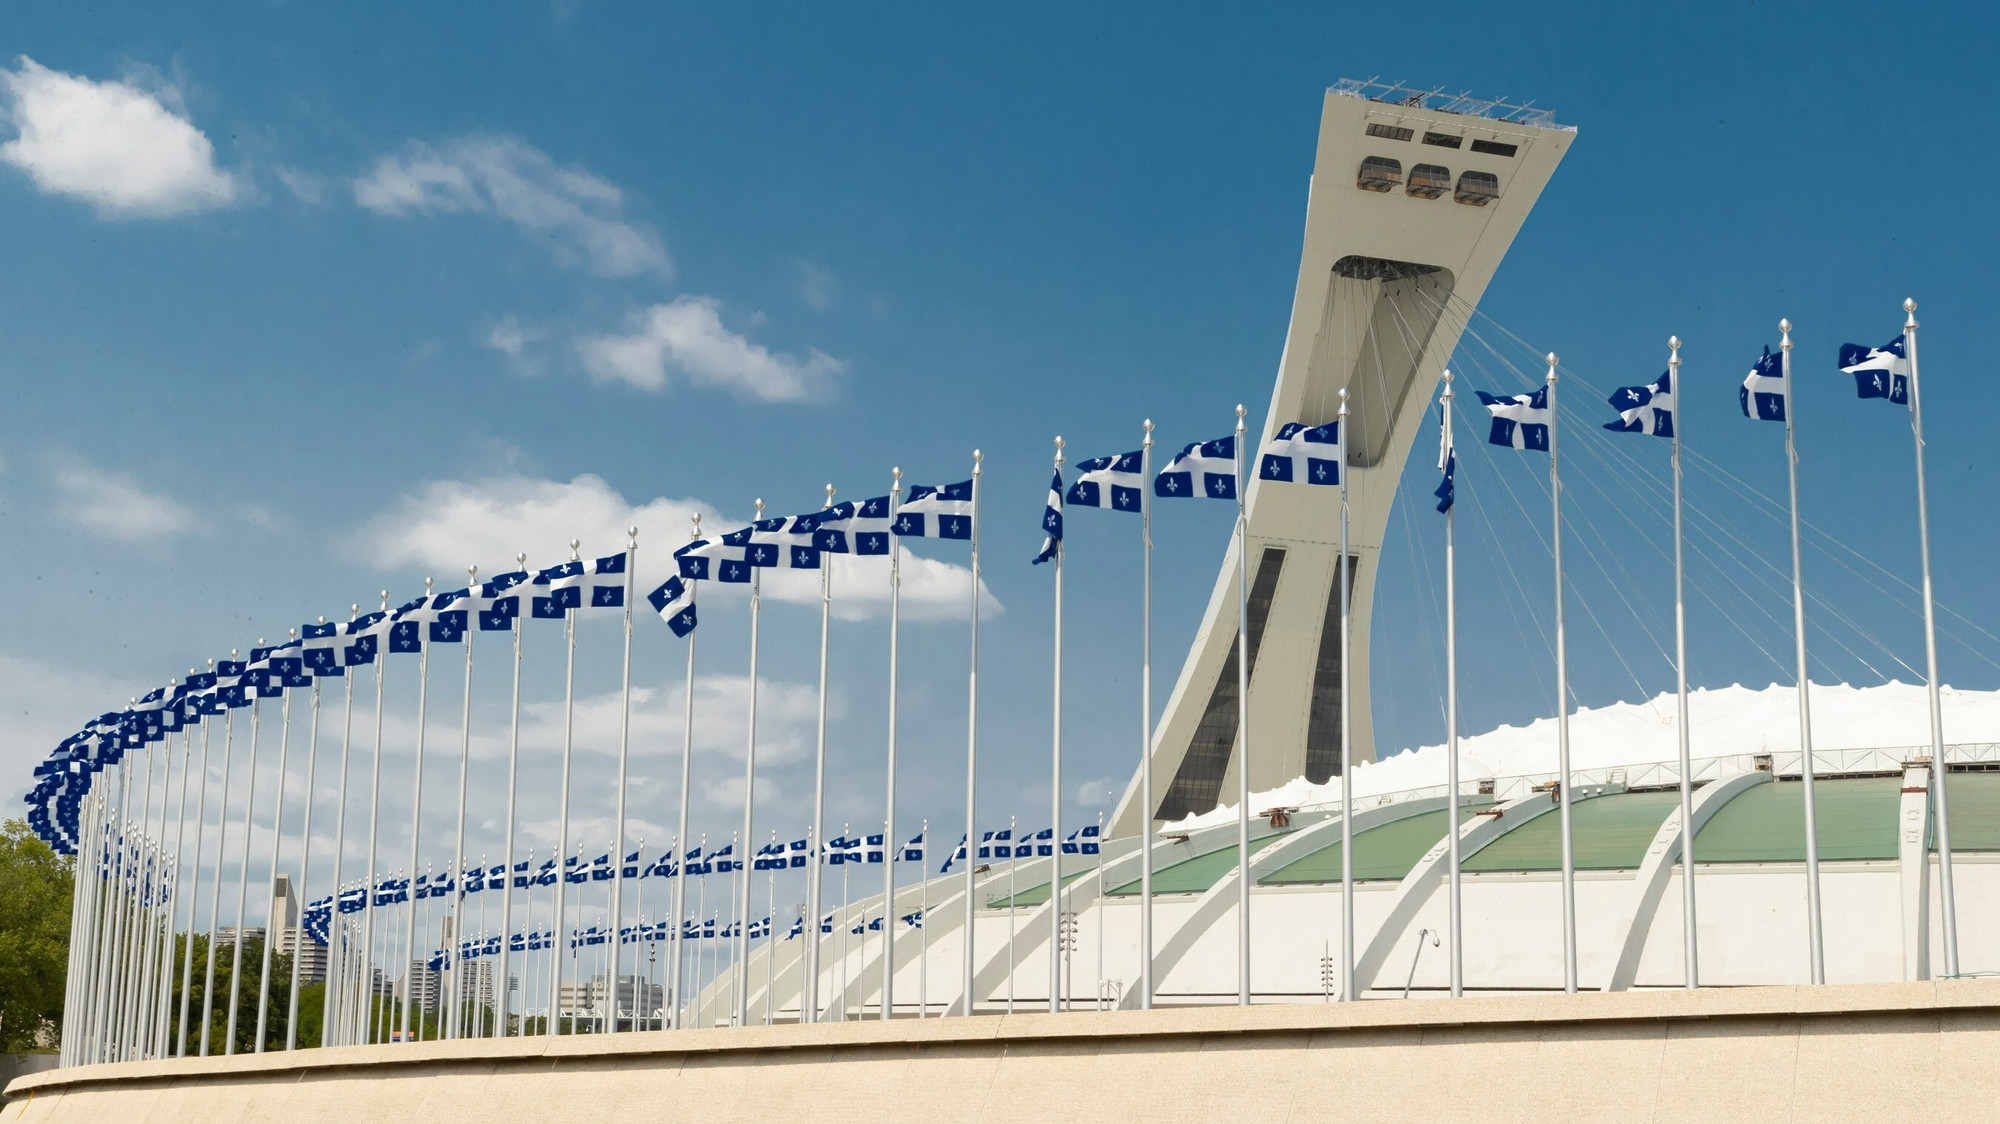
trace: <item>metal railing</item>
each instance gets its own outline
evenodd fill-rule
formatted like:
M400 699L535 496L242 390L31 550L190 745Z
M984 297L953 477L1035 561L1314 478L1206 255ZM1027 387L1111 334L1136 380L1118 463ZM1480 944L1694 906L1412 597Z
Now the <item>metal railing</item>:
M1367 79L1340 79L1330 88L1332 92L1384 104L1426 109L1496 121L1574 132L1576 128L1557 123L1552 110L1536 107L1533 103L1513 104L1505 101L1475 98L1469 92L1447 93L1443 87L1423 89L1379 81L1378 76Z

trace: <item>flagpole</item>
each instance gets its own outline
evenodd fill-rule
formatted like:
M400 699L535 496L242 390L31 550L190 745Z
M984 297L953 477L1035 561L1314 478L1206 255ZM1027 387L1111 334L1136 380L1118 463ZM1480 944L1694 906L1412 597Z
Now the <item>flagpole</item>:
M1142 672L1141 681L1142 725L1140 765L1140 819L1139 824L1141 901L1140 906L1140 1008L1151 1010L1154 996L1153 939L1153 864L1152 847L1154 814L1151 753L1152 741L1152 551L1151 523L1153 503L1152 453L1154 444L1154 422L1146 418L1141 455L1142 579ZM1099 920L1100 931L1105 921L1101 915ZM1100 836L1100 855L1104 839Z
M1452 998L1463 997L1463 930L1461 849L1459 833L1460 775L1457 684L1455 538L1455 489L1451 504L1445 508L1445 628L1448 821L1446 827L1448 866L1448 924L1450 940L1449 971ZM1441 405L1442 450L1440 472L1449 467L1455 472L1455 453L1452 437L1453 374L1447 368L1442 375L1444 386Z
M761 567L751 566L749 671L744 804L741 831L738 836L747 849L753 828L756 752L759 640L761 605ZM815 796L816 808L823 804L826 733L827 638L830 608L830 564L821 557L822 630L820 647L818 769ZM747 972L748 934L740 931L735 938L736 962L733 966L735 1022L739 1027L747 1023ZM750 906L752 864L741 862L733 898L740 895L742 915L747 916ZM764 501L759 497L755 502L756 520L763 520ZM823 508L831 503L834 486L827 484Z
M1060 537L1055 541L1054 570L1054 600L1051 813L1051 879L1049 949L1050 953L1050 1013L1060 1013L1061 961L1058 952L1062 943L1061 875L1062 751L1063 719L1062 696L1062 632L1064 542ZM1054 470L1059 484L1064 463L1064 439L1058 435L1055 439Z
M554 923L552 927L556 935L550 983L550 1013L547 1031L550 1036L560 1034L561 953L567 938L565 923L568 877L563 865L569 853L569 822L571 773L573 761L573 718L575 651L575 612L565 611L565 685L558 835L555 852L557 879L554 889ZM579 561L580 540L572 539L570 543L571 562Z
M364 962L362 968L364 994L361 998L364 1042L372 1040L379 1034L386 1037L381 1020L375 1017L375 1001L378 995L374 979L373 959L375 955L379 834L380 789L383 740L386 650L378 631L374 650L375 684L374 733L371 757L371 802L368 831L369 836L362 939ZM380 592L380 610L386 614L388 596L386 590ZM393 1010L393 989L389 1007ZM390 966L385 961L384 972Z
M334 898L330 924L328 974L323 990L321 1046L349 1043L345 997L348 986L348 958L344 951L343 930L340 907L344 886L345 823L348 800L348 773L351 762L353 674L343 665L344 692L341 761L339 775L333 884ZM358 604L352 604L350 622L358 616Z
M452 871L450 875L452 891L451 912L453 938L449 953L450 988L447 994L450 1005L439 1030L440 1038L464 1038L465 974L459 950L463 947L465 810L469 769L470 729L472 702L474 639L477 629L475 602L477 565L468 565L466 624L462 637L464 648L464 686L461 727L461 758L459 764L457 811Z
M669 932L669 985L666 1005L669 1028L682 1028L681 1006L683 974L682 927L684 923L685 886L688 875L686 860L689 812L694 704L695 650L696 633L691 629L686 638L688 643L684 692L684 730L677 829L672 841L674 882L671 895L672 922ZM691 541L700 541L700 513L692 515ZM697 585L689 583L690 604L694 603Z
M929 853L928 822L927 818L922 821L921 831L922 845L920 849L920 902L918 915L920 938L919 973L919 1019L926 1018L928 1014L927 968L928 964L928 950L927 933L924 927L927 920L928 892L928 872L926 867Z
M1559 472L1559 414L1557 402L1558 356L1552 352L1546 355L1548 370L1546 378L1549 433L1550 490L1552 507L1557 682L1558 788L1560 818L1564 965L1565 992L1573 994L1578 991L1578 959L1576 937L1575 877L1568 711L1569 706L1562 556L1561 486Z
M183 723L182 777L178 802L174 853L175 859L175 893L168 919L168 954L164 966L166 973L163 984L171 998L172 957L179 913L180 873L185 856L187 796L192 760L192 731L185 726L185 710L178 701L175 706ZM166 1033L169 1025L168 1003L163 1003L161 1036L157 1053L162 1058L170 1056L170 1041ZM187 925L185 945L191 955L193 918L191 909ZM182 979L183 1009L186 1004L187 975L184 969ZM72 932L80 928L73 908ZM203 777L204 787L206 782L204 761ZM170 679L169 692L175 688ZM71 979L77 974L72 967ZM72 885L81 885L80 878ZM185 1022L184 1009L180 1019Z
M198 891L205 837L205 805L207 792L211 725L202 722L201 783L198 791L195 822L196 830L195 850L190 867L189 909L186 938L183 949L181 997L179 1011L179 1046L176 1057L186 1057L191 1026L189 1020L192 989L193 942L198 908ZM94 851L91 857L94 865L97 855ZM95 889L93 884L92 905L95 901Z
M1811 980L1815 984L1825 983L1824 951L1816 822L1815 775L1810 725L1809 686L1802 579L1802 557L1799 526L1795 424L1796 389L1791 378L1792 348L1790 320L1780 320L1785 409L1785 429L1790 503L1798 709L1801 748Z
M291 693L283 687L281 676L281 743L268 878L274 890L278 864L281 856L282 834L285 805L285 787L288 765ZM271 966L279 928L276 897L274 892L267 910L267 920L258 985L258 1012L253 1053L265 1053L265 1039L268 1020ZM310 778L307 787L308 803L310 798ZM293 628L291 638L296 640L297 630ZM303 895L303 881L298 890Z
M610 895L611 928L609 985L611 994L610 1031L618 1033L619 970L622 964L623 943L620 937L625 864L623 850L627 832L626 819L629 756L634 584L637 564L636 525L628 528L623 627L624 631L615 827L616 843L612 851L614 871ZM637 1030L636 970L632 1029Z
M979 584L978 500L983 469L983 453L975 449L973 454L970 556L970 643L968 713L968 743L966 785L966 843L968 850L965 874L964 912L965 934L962 953L963 1016L975 1014L976 953L974 935L976 916L976 865L971 858L976 816L978 666Z
M508 971L511 947L512 892L514 887L515 828L518 772L521 665L523 634L518 598L512 623L513 641L513 656L507 793L503 847L503 879L501 908L503 937L498 954L498 992L495 1037L508 1037L507 1011L512 1002ZM526 553L517 553L517 571L525 572ZM528 929L532 930L532 900ZM524 1002L528 992L523 987Z
M1909 397L1915 453L1927 667L1927 676L1934 783L1936 787L1935 833L1939 858L1945 977L1955 979L1959 974L1959 966L1952 851L1946 790L1948 770L1942 732L1941 685L1939 680L1930 559L1930 541L1919 382L1918 378L1916 301L1907 298L1903 306L1907 314L1904 330L1905 351L1909 369Z
M1238 1004L1246 1006L1251 1002L1250 962L1251 958L1249 839L1250 763L1249 758L1249 697L1247 499L1245 408L1240 403L1236 408L1235 442L1237 511L1237 544L1239 575L1237 659L1238 665L1238 859Z
M419 637L419 693L413 776L410 857L411 892L406 913L405 945L407 958L415 958L417 922L417 898L415 892L415 872L419 858L421 806L427 709L428 664L431 647L430 637L424 635L423 616L413 623ZM410 1035L412 1008L415 1004L415 969L407 963L404 967L405 997L400 1021L403 1040L407 1044L413 1040ZM425 607L429 608L434 581L428 576L425 580ZM418 1027L420 1038L422 1023L419 1018Z
M321 697L319 679L315 676L312 687L304 815L302 820L299 891L301 913L293 929L293 968L288 1005L286 1050L297 1049L297 1028L303 954L305 946L304 910L308 897L310 869L313 787L316 776L316 756ZM329 919L329 953L339 916L339 888L336 882L330 904ZM323 989L322 1014L322 1046L325 1038L325 1018L330 1009L325 1000L330 993Z
M767 865L767 924L765 928L766 978L764 1023L767 1027L774 1023L774 985L775 937L773 928L775 916L775 871L781 867ZM778 832L771 828L771 845L774 851L770 861L782 862L783 852L779 849Z
M1670 336L1669 388L1673 396L1671 461L1673 481L1677 706L1677 726L1680 773L1679 797L1680 801L1684 967L1685 988L1692 989L1699 987L1694 852L1696 832L1692 814L1693 773L1687 687L1684 584L1681 431L1685 413L1679 396L1680 342L1677 336Z
M226 858L228 798L233 764L233 708L229 708L224 702L224 735L223 776L218 809L218 848L212 885L210 918L206 958L207 962L203 993L202 1034L200 1056L207 1057L211 1052L210 1042L212 1025L214 978L223 864ZM212 674L216 665L212 659L208 664ZM231 650L232 660L237 650Z
M892 534L888 536L890 548L890 612L885 815L884 847L885 851L882 1002L881 1017L885 1022L893 1018L894 950L895 928L887 919L894 915L895 874L896 856L891 850L898 835L896 829L896 797L898 732L897 717L897 695L899 668L900 588L900 537ZM888 515L891 528L895 525L901 498L901 468L896 466L892 471L892 485ZM769 1001L767 988L767 1014Z
M1346 451L1349 411L1347 387L1339 389L1338 434L1340 445L1340 562L1338 579L1341 622L1340 642L1341 748L1342 926L1343 955L1342 1001L1354 1001L1355 930L1354 907L1351 696L1350 658L1351 654L1349 526L1349 467Z

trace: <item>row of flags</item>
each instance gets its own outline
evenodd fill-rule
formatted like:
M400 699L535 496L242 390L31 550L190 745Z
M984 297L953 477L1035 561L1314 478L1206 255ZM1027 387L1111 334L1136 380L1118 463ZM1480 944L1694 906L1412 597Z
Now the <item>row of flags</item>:
M503 941L511 953L554 949L558 943L554 930L542 929L509 934L504 938L498 934L461 941L455 951L459 960L470 961L499 955ZM720 921L712 917L699 922L687 918L680 925L681 941L723 940L746 934L752 940L772 938L775 929L771 917L749 921L747 926L741 920ZM673 924L669 920L620 926L617 939L620 945L667 941L673 937ZM611 932L606 926L594 925L571 931L567 943L571 950L611 944ZM425 962L431 971L443 971L451 966L453 950L440 948L429 953ZM882 930L884 917L859 920L847 931L854 936ZM920 910L900 916L900 922L911 928L923 928L924 912ZM802 914L795 920L785 939L790 940L802 935L806 924ZM827 914L821 921L821 933L834 933L835 914Z

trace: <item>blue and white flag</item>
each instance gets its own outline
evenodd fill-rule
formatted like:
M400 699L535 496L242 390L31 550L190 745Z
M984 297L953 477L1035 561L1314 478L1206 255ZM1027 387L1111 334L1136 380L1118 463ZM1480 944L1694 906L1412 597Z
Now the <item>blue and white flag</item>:
M1440 403L1440 449L1438 467L1441 474L1441 481L1434 493L1438 500L1436 510L1440 513L1449 513L1455 502L1455 452L1452 435L1451 414L1447 405Z
M525 571L515 571L497 575L477 587L472 596L479 631L510 631L522 615L522 598L530 595L522 589L532 581L532 575Z
M943 539L968 540L972 537L973 508L972 503L972 480L942 486L914 485L907 500L899 507L892 529L896 535L908 537L933 537Z
M1842 344L1838 363L1842 370L1855 376L1858 398L1881 398L1900 405L1908 405L1909 364L1905 355L1905 336L1899 335L1889 343L1875 348L1854 344Z
M762 939L770 937L772 930L772 920L767 917L760 920L752 921L747 935L751 939Z
M804 924L804 919L802 914L795 919L795 922L787 934L786 939L791 940L803 934Z
M819 512L802 515L762 519L723 536L721 543L743 549L743 559L754 567L805 569L819 569L821 559L820 552L813 544L812 531Z
M976 857L983 859L1010 858L1014 853L1012 842L1012 828L984 832Z
M1519 449L1549 451L1549 429L1554 414L1547 404L1548 388L1544 386L1531 393L1501 397L1474 391L1492 416L1488 440L1490 444Z
M1231 500L1237 499L1235 439L1234 435L1210 441L1190 443L1156 476L1153 485L1155 495L1170 498L1202 497Z
M1053 475L1042 521L1042 528L1047 536L1039 554L1032 561L1034 565L1056 558L1060 549L1063 530L1063 515L1062 511L1064 482L1059 467Z
M806 839L799 839L786 844L787 857L787 866L792 869L804 869L808 864L808 844Z
M925 860L925 831L920 831L903 845L898 855L898 861L910 861L921 863Z
M1015 858L1025 858L1030 856L1049 857L1054 853L1054 838L1055 832L1053 828L1045 828L1031 835L1026 834L1022 836L1023 843L1015 847Z
M885 834L873 834L865 837L864 844L864 862L868 864L881 864L885 862L886 856Z
M784 846L775 840L760 847L755 854L753 862L753 870L766 871L785 869Z
M864 862L862 842L861 838L849 838L842 836L829 841L827 845L827 862L831 865L840 865L848 863L860 863Z
M1101 853L1099 839L1101 831L1100 825L1092 824L1072 833L1066 837L1062 845L1062 853L1093 855Z
M1260 458L1258 474L1261 479L1314 485L1335 486L1341 484L1345 453L1338 421L1310 428L1298 422L1285 423L1263 448Z
M1616 432L1639 433L1668 438L1674 437L1674 414L1677 396L1671 368L1651 384L1618 388L1608 399L1608 403L1620 413L1620 420L1604 423L1603 428Z
M901 920L906 924L914 928L922 928L923 924L923 912L920 910L902 916Z
M1739 393L1740 406L1746 417L1768 421L1786 421L1788 389L1783 369L1782 355L1773 355L1767 345L1762 356L1754 364Z
M697 620L694 586L678 575L674 575L648 595L648 602L677 637L686 637L696 628Z
M860 501L843 501L820 513L813 526L813 546L828 553L849 553L861 556L879 556L889 554L890 496L882 496Z
M967 860L967 837L963 835L959 843L940 868L940 874L950 873L952 866L957 862Z
M689 543L674 552L680 576L688 581L711 580L731 584L747 584L751 579L753 571L742 546L729 544L720 539L700 539Z
M1143 451L1134 451L1119 455L1095 458L1077 463L1077 478L1065 494L1067 504L1132 512L1140 512L1145 484L1142 473Z
M711 853L709 862L704 863L704 873L728 873L742 870L742 861L733 857L734 842Z

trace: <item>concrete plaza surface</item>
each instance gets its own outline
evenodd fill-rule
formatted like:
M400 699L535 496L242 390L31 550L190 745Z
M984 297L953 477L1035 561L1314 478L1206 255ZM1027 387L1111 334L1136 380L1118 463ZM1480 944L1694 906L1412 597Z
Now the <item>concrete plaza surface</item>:
M1938 982L1547 995L980 1017L337 1048L238 1057L110 1064L24 1076L10 1085L0 1124L56 1122L377 1121L694 1121L700 1124L929 1120L1010 1122L1407 1120L1993 1120L2000 1111L2000 979Z

